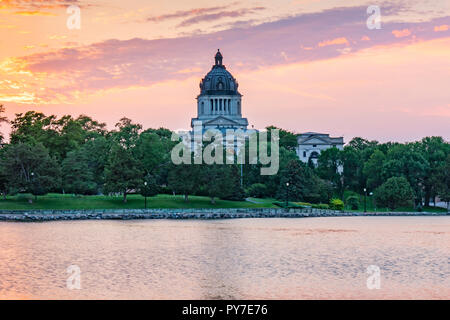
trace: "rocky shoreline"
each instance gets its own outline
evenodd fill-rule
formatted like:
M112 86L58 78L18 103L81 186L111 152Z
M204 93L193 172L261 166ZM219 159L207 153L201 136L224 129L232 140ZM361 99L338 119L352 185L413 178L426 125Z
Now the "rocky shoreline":
M445 212L438 213L426 212L351 212L308 208L300 209L290 209L287 211L283 209L263 208L257 209L137 209L73 210L35 210L31 211L9 210L0 210L0 221L34 222L47 221L70 220L126 220L149 219L202 219L206 220L215 219L263 218L294 218L317 217L369 216L445 216L450 214Z

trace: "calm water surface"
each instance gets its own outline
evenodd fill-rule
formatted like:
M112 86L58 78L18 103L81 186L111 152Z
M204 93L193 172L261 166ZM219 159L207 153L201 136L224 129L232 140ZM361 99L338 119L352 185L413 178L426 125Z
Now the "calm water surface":
M44 299L48 298L69 299L119 298L170 299L330 299L361 298L376 299L401 298L450 299L450 217L340 217L335 218L277 219L254 219L199 221L152 220L138 221L82 221L35 223L0 223L0 298ZM367 276L366 269L370 264L381 267L381 289L368 291L366 284ZM66 284L70 264L81 268L81 290L68 290Z

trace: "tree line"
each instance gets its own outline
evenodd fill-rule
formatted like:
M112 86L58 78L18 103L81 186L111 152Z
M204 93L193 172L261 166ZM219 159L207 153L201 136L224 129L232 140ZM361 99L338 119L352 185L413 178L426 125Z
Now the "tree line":
M430 205L430 200L438 196L444 201L450 201L450 144L440 137L427 137L413 143L381 143L354 137L341 151L335 147L321 152L317 164L301 162L296 155L297 139L294 133L280 129L280 171L274 176L260 176L261 164L203 165L174 165L171 160L171 151L177 142L171 141L172 131L164 128L144 130L141 125L123 117L112 130L107 130L106 125L84 115L75 118L69 115L58 117L34 111L16 114L12 121L9 143L1 143L5 140L0 136L0 192L5 196L25 192L37 196L52 192L80 195L109 194L120 194L125 202L130 191L150 197L159 193L182 194L187 202L190 195L208 195L213 203L217 199L241 200L248 196L328 204L335 197L351 204L352 199L344 199L344 192L348 190L360 194L366 190L373 192L378 205L391 208L411 204L417 207ZM0 123L8 121L2 114L4 108L0 105ZM343 166L343 174L339 173L339 166Z

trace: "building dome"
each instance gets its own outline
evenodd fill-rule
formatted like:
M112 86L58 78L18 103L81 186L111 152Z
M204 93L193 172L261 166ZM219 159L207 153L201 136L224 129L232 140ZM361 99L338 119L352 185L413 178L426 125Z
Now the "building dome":
M210 72L201 80L200 85L200 95L241 95L238 91L238 84L236 80L226 68L222 63L223 57L219 49L215 56L215 64L212 68Z

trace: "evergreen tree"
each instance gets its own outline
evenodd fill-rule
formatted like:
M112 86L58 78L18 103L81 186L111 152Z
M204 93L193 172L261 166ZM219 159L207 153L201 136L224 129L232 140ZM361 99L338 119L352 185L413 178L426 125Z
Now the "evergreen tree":
M64 192L77 194L78 195L95 194L97 189L97 185L94 180L94 176L90 167L89 169L88 155L82 152L82 150L76 150L68 153L62 164L62 174L63 178L62 182Z

